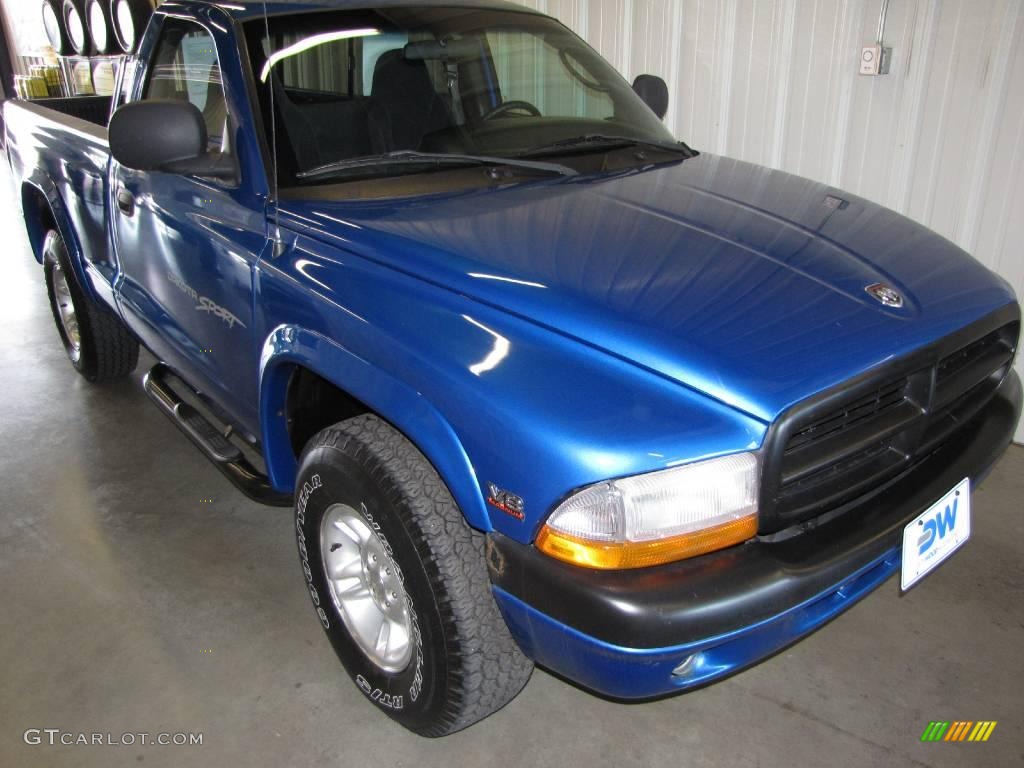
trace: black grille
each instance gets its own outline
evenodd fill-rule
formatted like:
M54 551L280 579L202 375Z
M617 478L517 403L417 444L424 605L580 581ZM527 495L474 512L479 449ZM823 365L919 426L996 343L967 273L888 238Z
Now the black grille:
M958 373L969 369L992 350L996 348L1001 356L1005 351L1005 340L1000 332L996 331L985 336L971 343L959 350L943 358L939 363L937 370L937 383L942 383Z
M1019 311L1015 306L915 354L871 372L788 411L773 426L766 441L761 500L761 532L770 533L829 511L853 500L904 471L948 439L987 403L1011 366L1019 331Z
M843 405L795 433L786 444L785 451L788 454L838 434L843 434L861 423L875 419L889 410L897 407L906 401L907 378L903 378L878 388L864 397Z

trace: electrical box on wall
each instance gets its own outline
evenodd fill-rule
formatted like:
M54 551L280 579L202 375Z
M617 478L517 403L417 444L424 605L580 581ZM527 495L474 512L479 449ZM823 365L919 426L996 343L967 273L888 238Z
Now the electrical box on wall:
M862 75L884 75L889 73L889 67L892 49L889 47L884 47L880 45L863 46L861 55L859 73Z

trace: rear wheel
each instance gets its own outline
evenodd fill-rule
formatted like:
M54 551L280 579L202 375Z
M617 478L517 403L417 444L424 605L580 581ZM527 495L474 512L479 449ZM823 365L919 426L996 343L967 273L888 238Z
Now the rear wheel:
M122 377L132 372L138 363L139 344L116 315L89 299L80 286L73 271L65 244L58 232L52 230L46 236L43 248L44 274L51 308L60 339L70 360L78 372L92 383Z
M363 415L326 429L312 439L303 454L296 489L296 525L299 551L307 584L316 612L339 658L360 690L390 717L420 735L441 736L467 727L502 707L523 688L533 666L514 642L493 599L484 558L485 536L469 527L441 479L425 457L392 427L373 415Z

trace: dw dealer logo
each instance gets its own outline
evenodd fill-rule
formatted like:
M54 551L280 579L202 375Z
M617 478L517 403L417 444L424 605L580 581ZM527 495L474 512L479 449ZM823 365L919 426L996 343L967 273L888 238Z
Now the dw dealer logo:
M965 741L976 742L988 741L998 721L936 721L931 721L920 738L921 742L961 742Z
M920 555L924 555L933 545L937 536L940 540L945 538L947 531L951 531L955 526L959 498L954 498L952 505L946 505L944 511L935 515L934 519L924 520L919 521L919 525L923 526L923 531L918 543Z

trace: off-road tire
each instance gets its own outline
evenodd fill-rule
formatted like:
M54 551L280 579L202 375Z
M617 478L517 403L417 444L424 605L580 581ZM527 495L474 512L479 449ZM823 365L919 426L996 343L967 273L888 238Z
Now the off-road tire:
M363 415L329 427L312 438L301 455L295 498L296 527L300 559L315 610L339 658L358 688L391 718L420 735L435 737L458 731L490 715L511 700L525 685L534 666L512 639L491 594L486 565L484 535L469 527L447 488L427 459L398 431L374 415ZM412 659L399 672L388 673L368 657L350 634L336 606L328 583L321 548L321 523L327 510L340 505L357 510L385 544L399 568L411 614L414 641Z
M73 270L64 241L55 229L46 234L43 247L44 276L51 309L61 341L70 360L78 372L87 380L94 383L124 377L136 368L139 355L139 345L136 339L115 314L91 300L82 289ZM57 282L63 277L66 282L69 299L73 305L80 340L78 345L72 344L61 318Z

